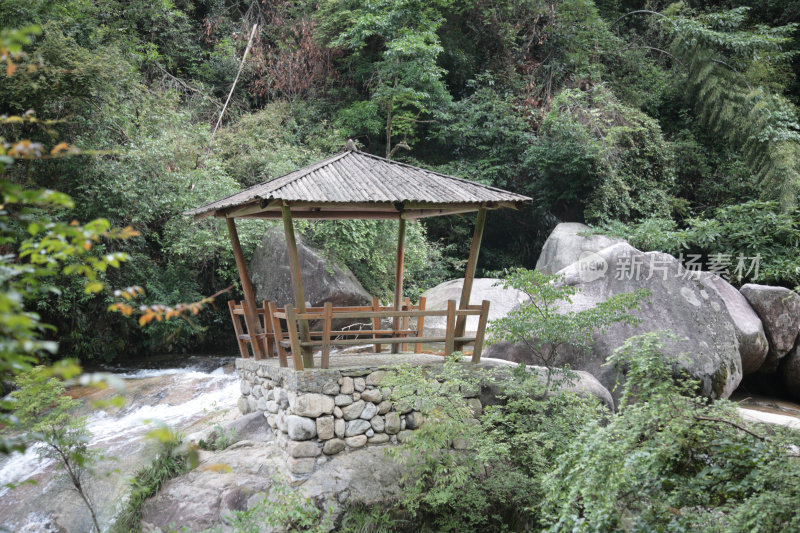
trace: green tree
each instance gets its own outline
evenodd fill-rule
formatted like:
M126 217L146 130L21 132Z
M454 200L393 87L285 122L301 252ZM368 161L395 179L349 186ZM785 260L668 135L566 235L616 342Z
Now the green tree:
M100 455L98 451L89 448L90 433L86 427L86 418L77 416L73 413L81 403L66 394L64 386L58 379L51 377L51 372L46 367L38 366L28 372L18 375L15 381L17 388L11 395L11 403L14 415L19 423L13 427L31 432L41 439L42 446L36 448L41 458L54 459L65 472L69 480L89 511L95 528L98 533L100 529L94 507L89 496L86 483L87 477L92 475Z
M502 288L520 290L530 299L504 317L490 322L490 342L505 341L524 344L539 362L548 369L545 391L549 391L554 368L557 363L560 349L568 345L589 351L595 334L600 334L613 323L635 323L634 317L628 313L648 294L645 290L615 295L590 308L578 311L563 311L563 304L568 304L579 289L563 283L563 278L547 275L535 270L518 268L503 273Z
M414 141L418 125L429 120L433 106L449 101L450 96L443 81L444 69L438 65L437 58L443 50L437 32L443 21L442 10L450 4L450 0L438 0L434 2L420 2L416 0L382 0L364 3L347 0L331 0L323 9L322 14L332 15L333 21L324 19L330 32L336 32L330 44L353 52L348 61L359 63L364 72L372 106L384 115L385 153L389 160L401 146L409 150ZM398 137L402 140L393 142Z

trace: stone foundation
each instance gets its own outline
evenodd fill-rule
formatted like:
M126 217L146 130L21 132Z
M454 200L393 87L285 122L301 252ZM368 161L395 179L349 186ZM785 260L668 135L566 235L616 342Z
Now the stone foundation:
M290 368L280 368L275 360L236 359L236 368L241 380L241 396L238 403L241 413L262 412L277 435L277 442L287 451L289 469L296 476L306 476L313 472L317 464L325 463L328 456L367 446L394 444L402 442L423 423L423 415L411 405L399 411L390 402L390 390L381 384L393 365L386 365L387 361L435 367L442 364L442 357L423 354L378 354L337 358L337 368L323 369L317 368L298 372ZM476 411L480 409L479 391L474 391L469 402Z

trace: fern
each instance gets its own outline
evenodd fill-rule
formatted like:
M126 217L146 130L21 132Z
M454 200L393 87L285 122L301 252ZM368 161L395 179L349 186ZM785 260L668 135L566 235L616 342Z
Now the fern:
M742 30L746 20L747 7L728 11L691 17L675 15L660 17L659 22L672 40L672 53L686 70L686 90L693 103L698 120L713 133L741 151L747 164L759 181L765 198L779 200L784 212L794 208L800 188L800 131L795 108L789 101L762 85L752 86L746 71L754 65L769 68L778 68L791 58L794 52L783 50L790 42L792 32L797 28L795 24L773 28L760 25Z

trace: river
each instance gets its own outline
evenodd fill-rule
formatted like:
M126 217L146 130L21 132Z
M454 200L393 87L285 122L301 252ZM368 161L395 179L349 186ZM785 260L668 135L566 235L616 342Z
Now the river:
M113 373L125 381L124 407L98 411L86 408L88 429L92 433L91 447L103 449L107 458L100 463L99 474L93 478L88 491L96 504L101 523L108 523L119 506L129 477L139 468L149 463L155 453L155 446L143 436L159 422L186 435L238 415L236 404L239 394L239 384L229 359L199 358L187 359L191 365L181 368L143 369L117 369ZM46 532L59 530L57 524L69 531L88 531L87 515L77 495L59 473L54 461L40 459L35 446L24 452L0 458L0 510L0 531ZM69 393L87 400L108 399L113 393L110 389L103 390L76 388ZM4 486L10 483L23 484L13 489Z

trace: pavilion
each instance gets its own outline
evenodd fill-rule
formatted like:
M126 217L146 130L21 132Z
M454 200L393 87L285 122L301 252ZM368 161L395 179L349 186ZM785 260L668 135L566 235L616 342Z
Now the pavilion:
M480 313L469 304L487 210L519 207L531 201L528 197L477 183L386 159L357 150L349 140L346 150L321 161L186 212L197 220L212 216L226 220L245 299L240 312L246 322L248 334L236 330L241 349L242 339L281 333L278 318L298 323L299 331L290 326L288 334L291 343L295 369L312 368L311 346L323 346L323 367L327 366L327 353L330 343L330 315L367 318L393 317L395 327L390 331L375 331L396 353L399 342L416 340L391 338L399 335L399 321L410 316L447 316L454 326L446 341L447 350L465 344L464 333L467 315ZM377 219L398 220L398 228L394 299L391 311L368 312L362 309L346 308L307 310L293 224L295 218L325 220L348 219ZM455 301L447 312L403 310L403 271L406 222L426 217L467 213L478 212L458 310L454 310ZM235 218L282 219L286 238L295 305L285 302L285 312L272 307L272 318L267 319L263 329L257 314L258 308L237 232ZM311 341L308 320L326 317L326 331L319 342ZM261 358L268 349L259 341L251 344L256 358ZM486 301L480 316L484 326L489 307ZM285 357L279 344L282 366L286 366ZM263 332L275 325L279 331ZM270 316L270 308L260 311Z

